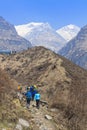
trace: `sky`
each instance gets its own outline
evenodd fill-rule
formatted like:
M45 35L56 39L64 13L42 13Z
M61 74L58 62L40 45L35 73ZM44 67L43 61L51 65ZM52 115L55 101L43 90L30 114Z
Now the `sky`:
M1 16L6 20L11 23L11 24L16 25L26 24L32 22L46 22L50 24L54 29L58 29L69 24L73 24L77 26L82 27L87 24L87 0L0 0L0 16Z

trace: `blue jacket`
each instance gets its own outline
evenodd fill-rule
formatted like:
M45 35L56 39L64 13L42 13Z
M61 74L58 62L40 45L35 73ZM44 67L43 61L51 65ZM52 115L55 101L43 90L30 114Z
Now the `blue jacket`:
M25 94L26 98L28 99L32 99L32 95L30 91L27 91Z
M37 90L33 90L32 93L31 91L33 98L37 92Z
M30 86L30 91L32 92L34 90L34 86Z
M34 97L34 100L40 100L40 96L41 97L39 93L36 93Z

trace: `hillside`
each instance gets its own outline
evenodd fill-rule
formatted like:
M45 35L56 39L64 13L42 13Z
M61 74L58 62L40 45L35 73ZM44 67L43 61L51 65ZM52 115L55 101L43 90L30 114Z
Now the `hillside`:
M87 25L82 28L81 29L76 37L67 43L67 45L61 49L58 53L62 55L63 56L64 56L75 63L76 64L84 68L85 69L87 69Z
M32 117L31 113L24 108L20 103L16 96L17 89L18 83L13 79L4 71L0 69L0 130L23 130L21 129L26 130L24 129L29 130L34 130L35 127L36 129L37 130L38 130L38 128L35 124L35 122L32 122L33 117ZM29 123L29 127L28 125Z
M53 112L52 111L54 120L59 124L59 123L65 127L61 130L65 130L65 128L67 128L66 130L84 130L87 128L86 124L87 116L86 112L87 108L87 103L86 105L87 99L86 100L87 86L87 71L72 63L61 56L58 55L49 50L48 50L43 47L35 47L26 51L13 55L8 56L2 55L0 57L0 67L5 70L14 78L21 84L24 86L28 85L35 84L39 87L39 90L41 94L42 99L47 101L49 103L49 107L57 109L57 111Z

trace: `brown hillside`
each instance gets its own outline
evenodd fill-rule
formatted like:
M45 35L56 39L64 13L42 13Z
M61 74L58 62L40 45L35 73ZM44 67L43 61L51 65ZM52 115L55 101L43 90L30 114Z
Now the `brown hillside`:
M86 128L87 112L86 114L87 107L86 103L87 99L86 100L87 86L87 71L73 64L69 61L62 57L58 55L57 55L51 51L46 49L43 47L36 47L15 55L7 56L1 56L0 59L0 63L1 68L5 69L8 73L10 73L12 77L14 77L17 81L23 85L27 85L36 84L39 88L43 99L47 100L51 107L57 108L58 110L62 112L64 118L69 130L85 130ZM57 113L55 117L57 120L58 118Z
M28 125L31 127L25 130L31 130L32 127L32 130L34 130L35 127L36 129L37 130L37 127L33 121L33 125L32 123L32 117L30 113L31 112L25 111L27 110L23 108L20 104L21 103L17 101L19 101L16 97L15 99L16 92L15 88L17 88L15 87L19 85L18 84L14 79L10 79L12 78L4 71L0 69L0 130L14 130L17 125L19 119L21 118L26 120L29 121L30 124Z
M4 94L8 94L13 90L15 90L15 86L17 85L16 81L11 79L11 78L7 73L0 69L0 100L2 100L2 97L4 98L6 97L3 97L4 96L6 95Z
M13 123L14 118L13 114L14 115L11 109L13 109L14 111L15 107L14 109L14 104L12 102L12 96L15 91L16 85L17 87L17 82L15 80L11 79L11 77L4 71L0 69L0 130L1 130L1 128L5 127L5 125L6 123L4 122L8 122L12 120ZM15 118L16 120L16 115Z

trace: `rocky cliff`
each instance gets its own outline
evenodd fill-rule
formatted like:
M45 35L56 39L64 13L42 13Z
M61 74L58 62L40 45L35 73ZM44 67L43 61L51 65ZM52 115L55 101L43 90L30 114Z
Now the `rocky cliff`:
M80 31L76 37L69 42L68 42L66 46L61 49L58 53L66 57L78 65L86 69L87 69L87 25L83 27Z
M24 50L31 47L31 43L18 35L13 25L6 21L4 18L0 17L0 50L10 50L13 51L11 50L15 51L13 50L18 51Z

